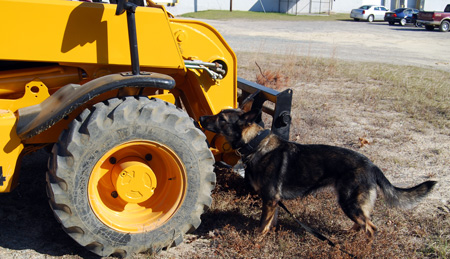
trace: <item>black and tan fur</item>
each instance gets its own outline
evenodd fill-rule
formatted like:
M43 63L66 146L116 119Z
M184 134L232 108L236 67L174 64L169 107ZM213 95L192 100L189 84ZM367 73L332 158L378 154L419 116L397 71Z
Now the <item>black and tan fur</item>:
M377 186L381 188L388 205L409 208L413 206L429 193L436 183L435 181L427 181L411 188L404 189L393 186L378 167L362 154L348 149L333 146L321 145L304 145L284 140L273 134L268 134L252 152L242 154L242 160L245 165L245 177L259 195L263 202L263 206L259 230L265 235L276 222L278 201L299 197L303 197L322 187L331 186L335 189L339 204L344 212L354 223L353 230L364 229L371 238L377 228L369 219L375 203L377 192ZM254 122L261 111L249 109L250 103L241 109L227 109L214 116L204 116L200 118L200 123L204 129L223 135L235 150L239 150L251 141L263 128Z

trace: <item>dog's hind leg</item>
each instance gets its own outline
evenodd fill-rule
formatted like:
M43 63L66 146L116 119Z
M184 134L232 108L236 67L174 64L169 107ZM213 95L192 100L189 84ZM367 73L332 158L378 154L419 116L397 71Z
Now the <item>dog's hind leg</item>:
M278 202L277 200L273 200L267 201L263 200L263 205L261 218L260 223L259 232L263 235L267 234L271 227L274 227L276 224L278 211L277 204L278 206Z
M370 238L372 238L374 233L378 228L372 223L370 219L370 215L373 209L375 203L376 197L376 188L372 188L372 189L359 192L353 192L352 191L353 195L346 195L343 193L350 193L348 192L343 192L339 193L339 203L341 207L344 212L355 224L350 230L359 231L362 227Z

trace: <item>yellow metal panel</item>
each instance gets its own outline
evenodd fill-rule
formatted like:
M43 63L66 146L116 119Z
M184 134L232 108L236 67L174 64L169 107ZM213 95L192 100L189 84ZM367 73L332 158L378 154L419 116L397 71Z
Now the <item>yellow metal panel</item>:
M1 159L0 162L0 192L8 192L16 185L17 175L14 175L16 169L20 154L23 149L23 145L22 145L20 140L16 134L16 130L15 126L16 122L16 118L11 111L4 110L0 110L0 135L2 136L0 139L0 147L1 145L0 154Z
M29 82L25 87L25 92L24 96L16 101L14 106L10 108L12 111L16 111L20 108L33 105L40 103L46 99L50 96L48 90L46 86L43 82L38 80L36 80Z
M43 82L38 80L34 80L26 84L24 94L21 98L15 99L0 99L0 107L3 109L7 109L12 112L16 112L18 109L38 104L40 103L50 96L48 90L46 86Z
M4 11L0 17L0 30L2 38L0 42L0 59L78 63L127 65L131 63L128 36L126 14L119 16L115 16L116 5L58 0L0 0L0 9ZM138 7L136 13L138 43L141 66L151 67L184 69L183 62L169 26L167 15L163 8Z
M147 96L150 98L157 98L169 103L175 104L176 102L176 98L173 94L168 92L169 91L164 91L166 92L162 94Z
M227 74L224 79L218 80L212 80L210 76L205 72L200 70L191 71L197 75L197 82L190 82L189 86L192 88L196 85L201 85L203 94L212 113L216 113L225 108L233 108L237 107L237 89L236 85L237 79L237 60L235 54L219 33L211 26L202 22L190 20L170 19L173 32L180 47L181 53L184 59L201 60L207 62L212 62L218 60L225 62L227 66ZM192 100L200 100L197 95L190 98ZM185 95L194 95L194 93L189 93L185 90Z
M26 88L23 87L30 82L39 79L48 87L54 86L54 88L48 90L55 91L60 87L70 83L78 83L81 79L81 74L80 69L74 67L54 66L48 66L48 67L20 69L0 71L0 96L1 98L16 99L23 96ZM6 108L2 104L0 108L14 110L10 108ZM30 105L30 104L24 102L22 107ZM0 99L0 105L3 101Z

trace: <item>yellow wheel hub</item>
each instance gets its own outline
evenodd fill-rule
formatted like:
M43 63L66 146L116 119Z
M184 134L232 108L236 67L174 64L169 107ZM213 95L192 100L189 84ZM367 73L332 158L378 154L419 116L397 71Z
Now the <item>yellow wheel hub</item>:
M116 180L116 188L119 197L125 201L131 203L140 203L145 201L152 196L157 185L156 176L150 167L138 157L126 158L125 161L120 161L119 164L114 166L112 175ZM114 184L114 179L112 179L112 180Z
M130 233L139 233L155 229L166 223L177 211L184 201L187 185L187 172L181 160L173 150L166 146L156 142L148 141L133 141L116 146L101 157L92 170L88 185L88 196L91 208L100 221L111 228L121 232Z

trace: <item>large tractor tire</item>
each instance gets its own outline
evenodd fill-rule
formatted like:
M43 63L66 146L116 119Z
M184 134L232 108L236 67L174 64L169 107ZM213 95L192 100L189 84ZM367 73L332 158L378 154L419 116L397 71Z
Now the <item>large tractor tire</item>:
M81 113L60 136L52 151L47 176L48 192L52 209L66 232L80 244L99 256L113 255L123 257L142 252L157 253L162 249L181 243L184 234L196 229L201 222L200 215L212 204L211 192L215 185L215 175L213 171L214 158L207 145L205 135L196 128L191 118L183 111L170 104L158 99L128 97L123 99L116 98L97 104Z

